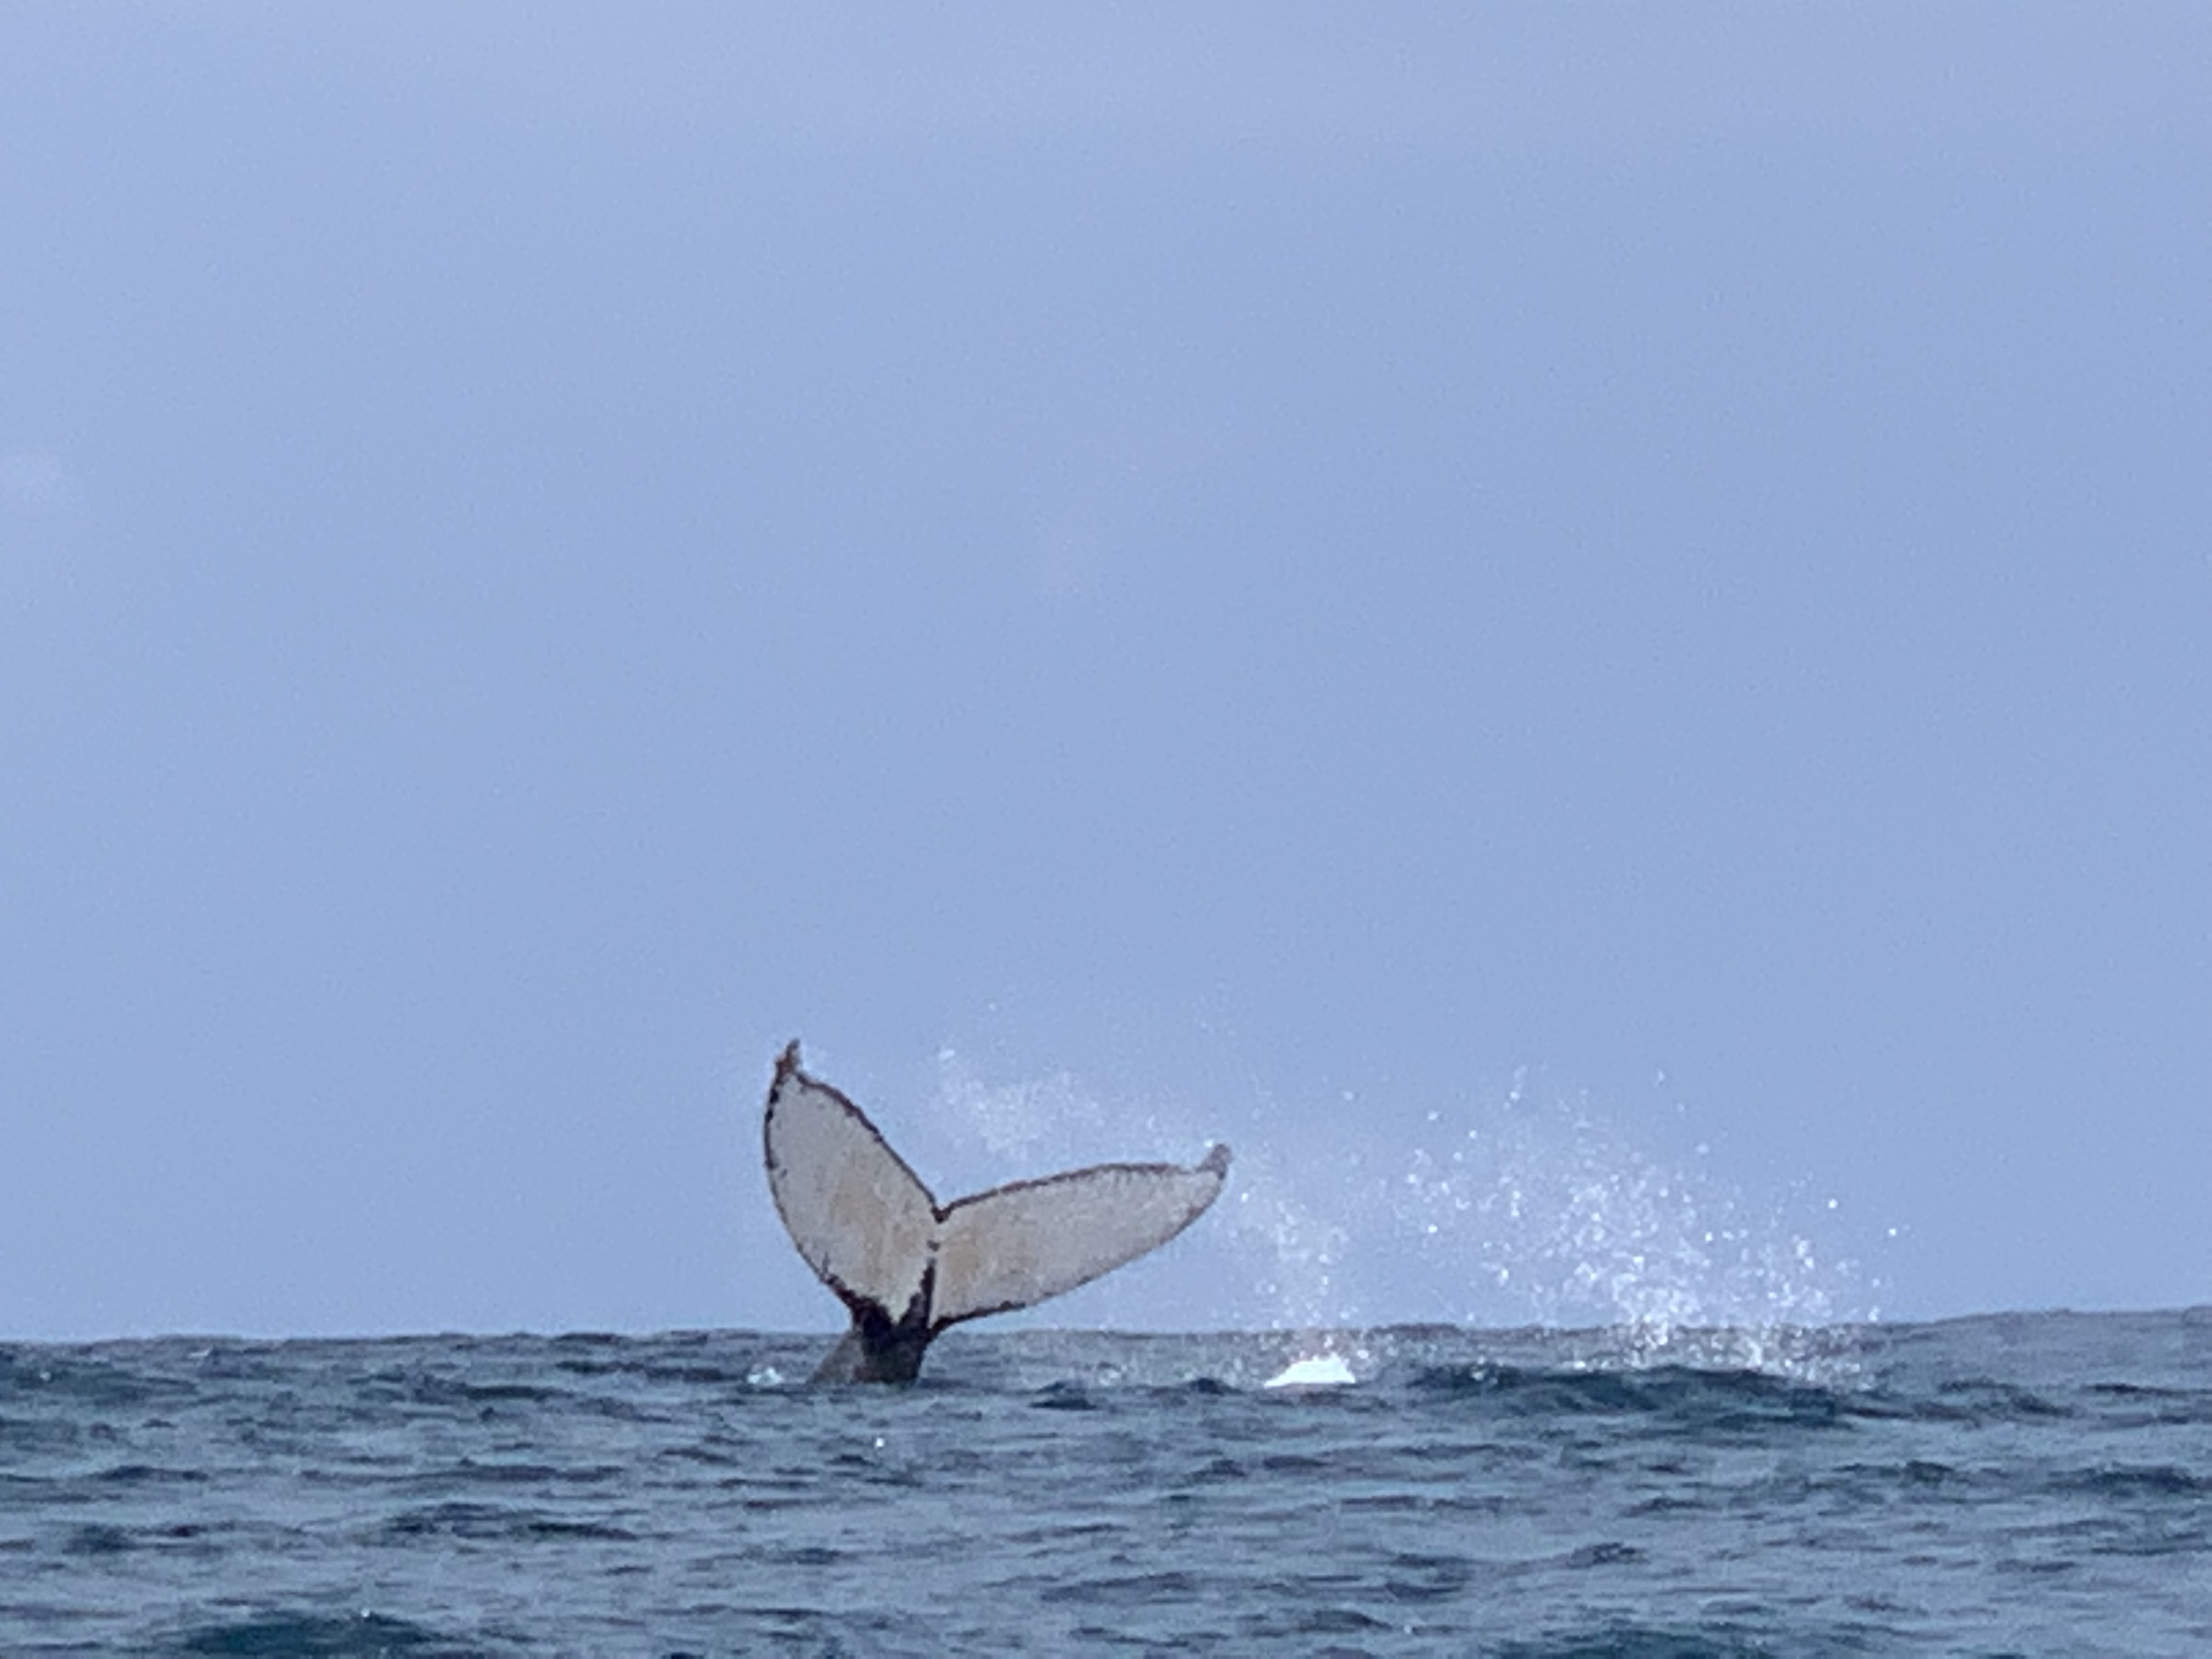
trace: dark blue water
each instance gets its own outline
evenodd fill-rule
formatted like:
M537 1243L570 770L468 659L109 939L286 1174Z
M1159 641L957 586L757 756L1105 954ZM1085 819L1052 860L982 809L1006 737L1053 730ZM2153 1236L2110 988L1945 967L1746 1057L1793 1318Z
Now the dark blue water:
M904 1390L797 1386L827 1339L720 1334L270 1342L180 1340L0 1348L0 1655L941 1655L957 1652L1571 1656L2212 1655L2212 1310L2145 1316L2033 1316L1793 1334L1389 1330L1317 1337L957 1332L939 1345L922 1385ZM1285 1363L1330 1349L1358 1380L1308 1390L1263 1386Z

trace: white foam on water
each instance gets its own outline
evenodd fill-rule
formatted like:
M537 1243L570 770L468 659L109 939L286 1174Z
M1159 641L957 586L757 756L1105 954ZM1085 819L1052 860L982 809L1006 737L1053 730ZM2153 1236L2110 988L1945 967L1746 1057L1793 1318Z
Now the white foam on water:
M1267 1389L1330 1387L1355 1384L1358 1379L1348 1363L1339 1354L1328 1352L1294 1360L1261 1385Z

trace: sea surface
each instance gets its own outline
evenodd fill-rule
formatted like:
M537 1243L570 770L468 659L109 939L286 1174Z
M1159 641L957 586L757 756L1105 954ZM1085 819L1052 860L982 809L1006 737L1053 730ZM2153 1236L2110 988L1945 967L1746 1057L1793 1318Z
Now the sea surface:
M1801 1331L1390 1329L1188 1335L974 1329L945 1338L917 1387L811 1389L803 1380L830 1339L748 1333L258 1341L188 1339L0 1346L0 1655L526 1656L1085 1654L1661 1656L2212 1656L2212 1308L2145 1316L2038 1315ZM1293 1361L1347 1383L1267 1387Z

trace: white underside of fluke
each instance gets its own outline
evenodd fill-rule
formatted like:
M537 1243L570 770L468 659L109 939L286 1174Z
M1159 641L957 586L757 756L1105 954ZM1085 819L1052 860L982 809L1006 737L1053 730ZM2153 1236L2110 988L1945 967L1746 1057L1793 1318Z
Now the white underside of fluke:
M771 1193L799 1255L859 1317L872 1310L892 1323L934 1331L958 1321L1024 1307L1070 1291L1165 1243L1203 1213L1222 1190L1229 1164L1229 1149L1216 1145L1200 1164L1109 1164L1004 1186L941 1206L854 1103L799 1069L796 1042L781 1058L765 1110L764 1146Z

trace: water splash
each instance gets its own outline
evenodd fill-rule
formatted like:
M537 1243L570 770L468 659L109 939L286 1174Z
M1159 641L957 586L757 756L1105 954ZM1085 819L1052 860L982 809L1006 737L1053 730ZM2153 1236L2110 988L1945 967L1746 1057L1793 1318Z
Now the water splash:
M1442 1148L1413 1147L1387 1206L1395 1225L1425 1254L1490 1291L1459 1311L1471 1320L1504 1303L1519 1305L1540 1325L1620 1324L1648 1332L1656 1345L1686 1328L1767 1329L1875 1318L1870 1286L1856 1263L1821 1242L1819 1220L1778 1201L1758 1206L1702 1168L1704 1146L1693 1162L1670 1161L1644 1147L1578 1097L1543 1097L1524 1074L1498 1104L1462 1113Z
M1578 1094L1553 1091L1523 1073L1500 1094L1429 1111L1413 1133L1376 1101L1362 1112L1301 1117L1264 1105L1240 1143L1230 1193L1177 1251L1181 1279L1212 1285L1216 1322L1292 1332L1298 1359L1358 1358L1356 1331L1393 1322L1589 1329L1593 1363L1677 1363L1786 1370L1826 1343L1810 1332L1876 1317L1875 1284L1837 1244L1832 1208L1797 1194L1755 1201L1711 1171L1705 1149L1671 1157ZM939 1127L985 1154L994 1180L1109 1155L1186 1156L1220 1129L1180 1106L1115 1111L1066 1073L1016 1084L986 1084L951 1049L939 1055ZM1109 1287L1091 1304L1112 1316L1125 1304Z
M1317 1206L1327 1196L1289 1178L1277 1159L1258 1155L1249 1159L1249 1171L1241 1171L1227 1215L1231 1243L1253 1267L1253 1292L1272 1306L1275 1325L1316 1331L1354 1322L1357 1310L1342 1298L1339 1275L1352 1237L1348 1218L1333 1218Z

